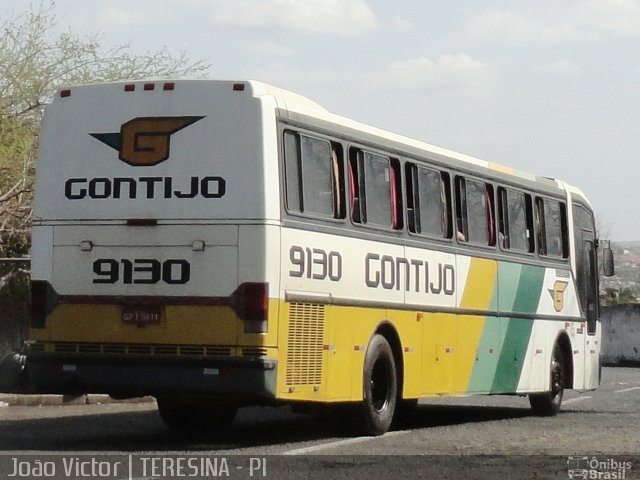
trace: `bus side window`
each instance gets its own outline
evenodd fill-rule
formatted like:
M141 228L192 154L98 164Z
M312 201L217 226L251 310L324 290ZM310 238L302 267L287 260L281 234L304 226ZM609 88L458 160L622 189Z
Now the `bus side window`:
M354 223L362 223L363 219L360 184L359 173L362 169L360 165L361 161L361 156L359 151L352 148L350 152L350 156L348 165L349 187L349 193L351 213L351 218Z
M301 161L301 157L299 136L295 133L290 131L285 131L284 136L285 181L286 199L286 205L289 210L295 212L302 212L302 202Z
M396 229L402 229L402 210L399 160L352 147L349 157L349 174L351 209L352 221L358 223Z
M420 216L420 211L417 174L416 175L417 166L409 162L405 163L405 181L407 212L407 226L410 233L421 233Z
M468 242L468 223L466 195L466 182L464 178L457 176L455 179L456 212L456 239L460 242Z
M307 215L326 216L337 218L344 218L343 202L344 190L342 186L342 171L339 159L341 155L341 145L322 139L313 137L287 130L284 135L285 178L286 206L289 211Z
M394 158L392 158L389 165L390 181L390 197L391 219L391 228L395 230L399 230L403 228L403 218L402 214L403 208L401 190L402 192L401 183L400 164L398 160Z
M457 217L457 237L460 241L482 246L496 246L493 186L484 182L456 177L456 195L457 203L456 207Z
M499 223L501 236L501 245L503 249L512 250L530 253L534 251L533 224L533 213L530 195L501 187L498 190L499 193L500 215Z
M537 226L539 242L538 250L540 255L564 258L568 258L568 241L566 208L565 203L545 198L536 198Z
M364 161L365 195L365 222L369 225L377 225L389 228L393 224L391 201L391 172L389 158L384 156L365 151L363 153Z
M341 219L345 218L344 195L345 197L344 186L343 151L341 143L331 142L331 154L332 176L334 203L334 218Z
M449 177L447 173L442 173L436 170L408 163L406 168L407 178L408 206L411 205L409 218L413 220L408 229L413 233L419 233L441 238L450 238L451 234L450 221L451 210L450 206Z
M495 212L494 203L494 193L493 186L489 184L485 184L485 206L487 217L487 228L488 246L495 246L496 244Z
M508 208L507 204L506 191L503 187L498 187L498 231L500 247L505 250L510 248L510 242L508 228Z
M546 231L545 225L544 208L543 199L538 197L535 201L536 208L535 209L535 221L536 239L538 247L538 253L543 256L547 254L546 240L545 229Z

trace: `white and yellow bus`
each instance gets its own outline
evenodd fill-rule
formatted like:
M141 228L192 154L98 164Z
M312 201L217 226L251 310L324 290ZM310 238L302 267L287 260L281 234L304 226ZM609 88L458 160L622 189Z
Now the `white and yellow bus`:
M74 87L59 91L45 115L37 173L32 251L33 319L26 373L34 391L67 393L102 392L118 397L155 395L162 418L170 428L229 425L239 407L256 404L330 405L351 406L353 421L367 435L387 432L395 414L423 397L486 394L528 394L535 413L552 416L560 407L564 389L593 390L599 383L601 325L598 318L597 240L591 206L581 191L561 181L538 177L403 137L337 116L299 95L255 81L179 81L117 83Z

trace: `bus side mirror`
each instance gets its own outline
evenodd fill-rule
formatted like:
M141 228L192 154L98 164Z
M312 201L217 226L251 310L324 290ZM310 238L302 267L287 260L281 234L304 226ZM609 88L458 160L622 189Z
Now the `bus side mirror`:
M604 276L609 277L613 276L615 274L613 250L608 246L603 249L603 270Z

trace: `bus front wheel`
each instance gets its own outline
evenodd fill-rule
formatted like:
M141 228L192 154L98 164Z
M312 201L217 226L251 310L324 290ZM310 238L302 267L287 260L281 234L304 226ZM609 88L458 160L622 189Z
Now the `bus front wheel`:
M529 397L531 407L534 414L541 416L553 416L557 414L560 409L563 397L566 375L566 367L562 350L559 344L556 344L553 350L550 369L550 390L542 393L530 394Z
M372 339L365 354L363 381L363 401L356 416L356 427L362 434L375 436L384 434L390 428L393 418L397 400L397 393L398 385L395 360L391 347L384 336L377 334Z
M163 421L168 428L175 431L201 430L214 431L226 430L232 423L239 408L234 405L228 405L217 401L197 400L186 398L158 397L157 401L159 413Z

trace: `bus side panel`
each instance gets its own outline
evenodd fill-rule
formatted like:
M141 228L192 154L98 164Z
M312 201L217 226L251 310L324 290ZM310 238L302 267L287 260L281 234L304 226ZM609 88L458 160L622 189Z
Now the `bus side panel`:
M477 315L462 314L457 316L458 344L456 350L456 376L454 386L454 393L466 393L473 389L485 390L491 375L491 369L494 364L495 353L481 351L482 343L490 343L494 336L493 323L488 316ZM479 311L488 311L495 310L496 300L497 261L459 256L457 261L458 269L458 277L461 281L458 293L460 299L459 306L462 310Z
M401 305L404 300L404 288L396 284L396 259L403 259L403 247L360 240L355 240L285 227L282 234L281 262L280 269L282 275L280 295L284 302L280 318L279 338L281 367L278 378L278 391L282 398L301 400L341 401L362 399L362 380L364 356L370 339L378 325L386 321L392 321L385 306L376 307L376 302L382 305L393 303ZM344 380L349 371L351 379ZM318 377L313 374L316 370L320 372Z
M528 349L526 354L517 388L518 393L536 392L540 392L549 388L550 383L550 368L551 356L554 342L559 333L563 331L563 323L553 320L534 320Z
M421 370L421 395L449 395L453 389L453 381L455 373L455 359L454 355L457 337L456 328L456 314L427 313L423 314L423 345L421 353L422 361Z
M411 339L414 344L420 343L419 350L415 356L419 357L420 368L413 373L407 373L410 379L414 376L418 377L417 381L406 382L410 389L405 391L405 397L409 396L414 384L420 395L438 395L447 394L452 391L456 368L455 354L457 350L457 324L456 315L451 313L457 304L457 296L459 289L464 287L468 266L456 265L456 258L453 254L407 247L404 253L410 265L409 283L405 293L405 302L418 310L415 314L420 325L418 333L421 342ZM405 353L405 372L411 363Z
M566 334L569 339L569 351L565 353L571 358L573 374L573 383L569 388L583 388L584 384L585 358L584 351L587 334L584 322L581 320L575 283L573 277L568 269L556 269L546 268L536 312L539 315L558 317L557 320L535 320L528 349L523 371L517 388L518 392L530 392L543 391L549 388L550 380L550 366L552 351L557 340L561 334Z
M387 318L387 311L382 309L341 306L295 300L282 302L280 310L279 361L277 397L285 400L334 402L362 400L362 379L365 353L370 336L382 319Z
M501 263L499 271L499 310L507 315L500 319L504 334L504 338L497 367L496 374L491 390L492 393L511 393L515 392L520 378L532 331L533 319L526 317L535 313L539 301L545 268L523 265ZM509 313L513 313L513 317L508 317Z
M587 336L585 361L587 364L585 365L584 384L582 388L587 389L594 389L598 387L600 383L601 365L600 366L601 359L600 354L602 330L602 324L599 320L596 325L596 331L595 335ZM575 386L574 386L574 388L580 388Z

